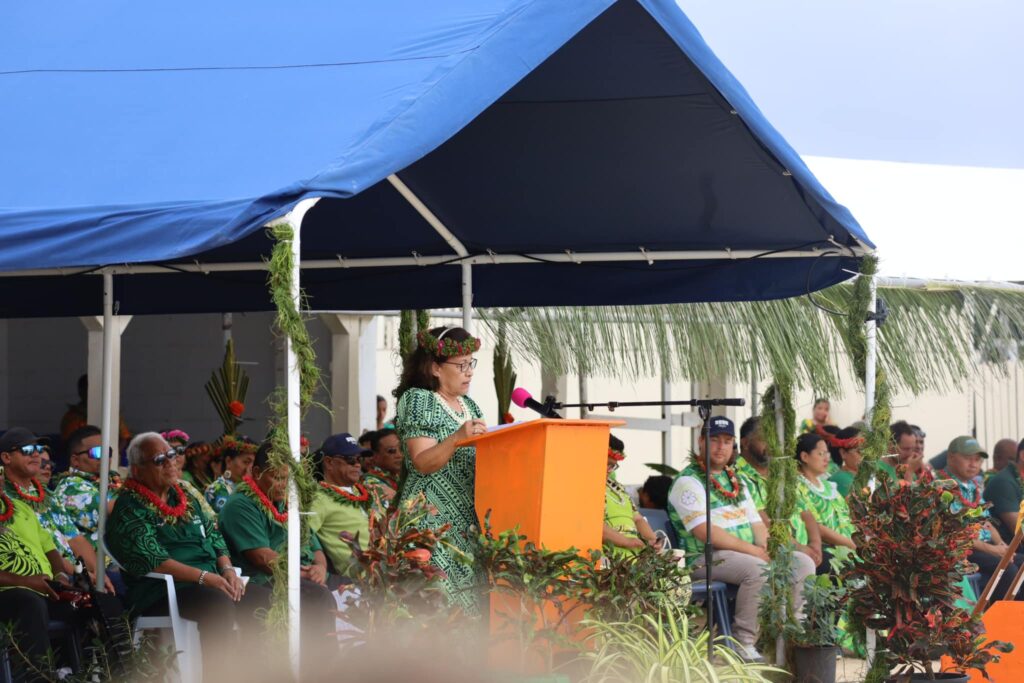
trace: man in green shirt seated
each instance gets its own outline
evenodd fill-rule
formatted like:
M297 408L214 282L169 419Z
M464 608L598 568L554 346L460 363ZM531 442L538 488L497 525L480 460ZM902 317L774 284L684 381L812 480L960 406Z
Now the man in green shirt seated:
M270 442L265 442L257 451L252 467L252 474L245 476L219 513L219 526L228 546L233 563L251 578L250 585L272 585L274 566L286 546L288 514L286 507L288 466L273 467L270 462ZM311 533L309 541L301 550L301 593L304 640L307 644L324 643L327 635L336 630L334 621L337 604L327 585L328 578L326 560L317 537Z
M1024 467L1024 439L1016 447L1016 457L991 478L985 480L984 493L984 500L992 505L989 511L1004 542L1009 543L1013 538L1017 525L1019 512L1024 495L1024 488L1022 488L1022 471Z
M341 532L348 532L357 537L363 548L367 546L369 533L367 512L372 501L369 491L360 481L362 475L361 458L366 452L350 434L343 433L330 436L323 443L318 453L321 460L323 477L313 503L309 523L310 528L317 536L335 572L340 575L351 576L354 570L351 549L339 536Z
M48 625L51 620L58 620L84 627L86 621L95 615L91 610L75 610L69 602L59 600L58 589L70 586L70 578L65 571L64 559L55 544L53 536L42 526L36 512L27 501L4 493L4 477L0 473L0 624L11 624L21 656L12 656L11 663L17 672L26 668L25 657L36 667L44 666L43 659L50 647ZM0 462L7 468L21 472L37 470L42 448L34 434L25 429L15 427L8 430L0 438ZM115 617L121 613L120 605L114 596L93 594L94 602L103 606L106 615ZM14 680L23 680L17 674Z
M233 661L236 623L244 637L255 639L263 629L257 612L270 603L270 592L265 586L255 585L246 587L233 568L225 542L214 521L206 516L198 502L186 495L177 484L177 468L174 461L179 455L157 432L145 432L134 437L127 448L131 476L125 483L109 520L105 538L112 555L123 568L129 607L137 614L167 615L168 609L164 580L145 577L152 571L174 577L179 614L198 623L202 645L204 678L211 681L230 680L237 663Z
M700 441L698 457L676 477L669 494L669 517L684 546L695 579L707 579L704 552L705 542L710 534L713 550L712 579L739 585L732 633L745 650L744 657L754 661L762 659L755 647L758 633L758 604L765 582L764 570L769 558L766 548L767 530L746 488L730 463L735 446L735 428L732 421L722 416L710 418L708 431L711 442L710 458L705 459L704 437ZM795 606L798 612L802 607L802 590L804 579L816 573L814 561L803 552L794 552L792 582ZM711 491L705 490L703 466L707 459L710 464ZM705 505L709 493L711 497L711 521L707 520Z

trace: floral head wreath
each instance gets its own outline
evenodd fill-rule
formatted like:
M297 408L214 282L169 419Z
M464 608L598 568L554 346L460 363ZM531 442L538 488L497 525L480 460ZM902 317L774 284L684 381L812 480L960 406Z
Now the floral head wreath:
M161 433L161 437L166 441L177 440L187 443L191 440L188 434L179 429L172 429Z
M620 462L625 459L625 455L622 451L610 448L608 450L608 458L616 462Z
M249 453L256 453L259 448L258 444L247 439L238 437L231 435L223 435L218 441L216 445L216 455L222 457L229 454L234 455Z
M460 342L445 336L450 332L458 328L446 328L436 337L427 330L420 331L417 336L419 346L436 357L442 357L447 358L468 355L476 352L480 349L481 343L480 339L471 336Z
M828 441L831 446L838 449L850 449L862 446L865 442L865 438L859 435L844 439L840 439L833 436Z
M213 447L208 444L199 442L201 443L191 444L186 447L184 455L185 455L186 459L191 459L198 456L203 456L213 452Z

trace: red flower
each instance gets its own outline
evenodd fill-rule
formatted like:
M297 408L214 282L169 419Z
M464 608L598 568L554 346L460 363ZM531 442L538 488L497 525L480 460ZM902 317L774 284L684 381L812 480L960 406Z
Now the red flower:
M242 402L235 400L237 401L232 401L227 405L228 410L233 416L237 418L241 417L244 412L245 408L244 404Z
M503 422L506 424L510 424L514 422L515 420L514 416L509 412L508 412L504 414L503 418Z

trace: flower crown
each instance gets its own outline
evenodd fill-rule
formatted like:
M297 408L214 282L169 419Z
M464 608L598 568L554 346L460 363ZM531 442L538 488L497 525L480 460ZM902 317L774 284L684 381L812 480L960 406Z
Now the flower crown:
M624 451L617 450L609 447L607 457L611 459L616 462L621 462L625 457Z
M429 352L436 357L442 357L447 358L468 355L476 352L480 349L481 343L480 339L471 336L460 342L445 336L450 332L458 328L452 328L446 328L436 337L427 330L423 330L418 333L417 338L419 347Z
M184 455L185 455L186 459L191 459L194 457L201 456L212 453L213 449L209 444L203 443L191 445L186 447Z
M822 425L817 425L814 432L823 438L830 447L840 449L849 449L858 447L863 445L867 441L864 437L859 435L843 439L837 438L835 434L829 432L823 429Z
M259 448L258 444L247 439L239 438L232 435L223 435L217 442L215 452L217 456L223 456L231 452L234 454L253 453L257 452Z
M166 441L179 440L187 443L191 440L188 434L179 429L172 429L161 433L162 438Z

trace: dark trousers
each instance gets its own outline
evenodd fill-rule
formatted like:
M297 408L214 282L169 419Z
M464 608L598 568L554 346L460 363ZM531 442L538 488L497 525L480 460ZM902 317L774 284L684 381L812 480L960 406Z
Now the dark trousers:
M54 601L31 590L19 587L0 591L0 623L13 625L12 637L16 640L18 653L12 648L7 648L16 680L35 680L35 676L29 674L26 659L36 668L47 670L46 656L51 647L49 635L49 625L51 621L63 621L79 633L79 642L83 642L82 634L90 620L97 618L97 611L87 608L77 610L72 608L69 603ZM116 620L122 611L120 603L113 595L93 593L94 604L102 604L107 617ZM68 665L78 659L78 653L61 652L57 648L55 664L59 666ZM113 648L116 643L103 643Z
M259 617L258 610L265 609L270 603L270 591L267 587L249 584L240 602L236 603L222 591L206 587L192 586L180 588L176 591L179 613L182 618L197 622L202 650L204 681L231 680L231 668L238 663L231 660L237 657L239 635L246 647L246 651L254 651L264 628L263 622ZM160 602L145 610L143 614L164 616L168 614L167 599L163 598ZM239 634L234 633L237 623Z
M987 586L989 581L996 570L1001 559L986 552L972 551L967 559L978 566L978 570L981 575L981 581L982 591ZM1007 566L997 585L992 597L992 601L1001 600L1012 584L1020 568L1020 561L1015 558ZM1015 598L1019 600L1024 599L1024 590Z

